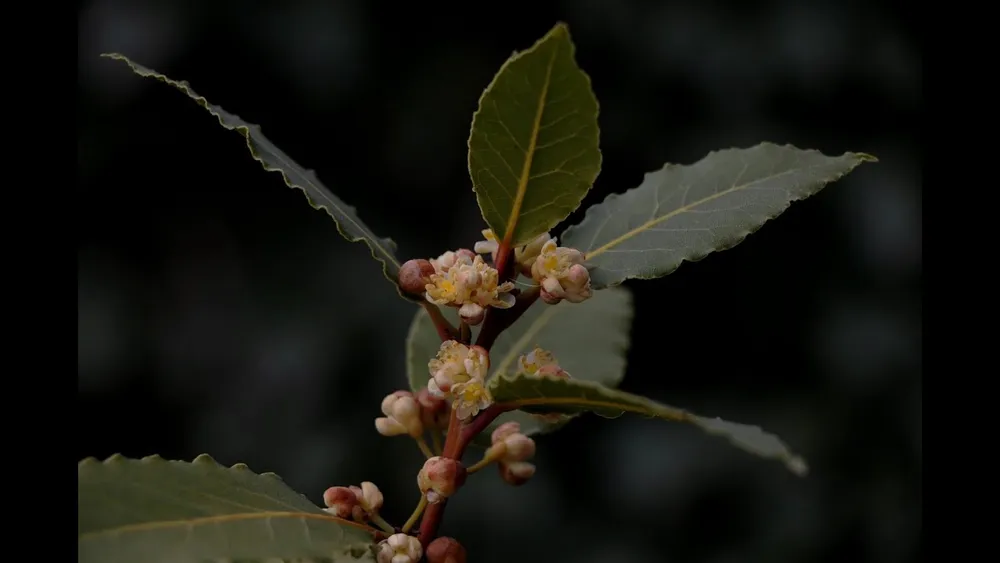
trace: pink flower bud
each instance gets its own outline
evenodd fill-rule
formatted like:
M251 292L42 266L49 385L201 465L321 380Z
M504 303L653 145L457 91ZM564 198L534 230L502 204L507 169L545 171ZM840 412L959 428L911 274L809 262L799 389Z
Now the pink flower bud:
M466 563L467 557L465 548L456 540L450 537L439 537L428 545L426 552L426 558L429 563Z
M419 391L416 395L416 399L421 408L421 418L425 427L433 429L446 429L449 422L450 412L448 404L446 400L435 396L426 388Z
M502 441L510 435L521 432L519 423L511 421L502 424L495 429L491 435L491 443L495 444Z
M536 470L535 466L529 462L523 462L501 463L498 466L501 476L505 482L513 486L520 486L527 482L534 474Z
M406 262L401 266L398 275L398 282L401 289L406 293L416 296L422 296L425 291L425 287L429 281L429 276L435 272L433 265L428 260L422 259L413 259Z
M466 303L459 308L459 314L463 322L464 322L471 326L477 326L482 322L485 316L485 309L480 305L476 303Z
M427 496L428 502L436 503L452 495L460 487L464 484L467 473L463 465L458 460L436 456L427 460L418 474L417 480L418 486L422 493Z
M354 492L348 487L329 487L323 495L324 503L327 507L328 512L339 518L347 519L352 518L352 512L354 508L358 507L358 501Z

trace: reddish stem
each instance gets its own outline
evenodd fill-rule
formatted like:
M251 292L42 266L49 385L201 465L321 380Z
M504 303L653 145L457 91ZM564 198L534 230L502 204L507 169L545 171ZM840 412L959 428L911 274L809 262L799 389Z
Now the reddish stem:
M482 329L477 338L476 345L481 346L486 350L490 350L495 341L501 333L512 325L536 301L540 294L540 288L535 286L520 293L514 305L508 309L501 309L491 308L487 313Z
M459 335L458 331L443 315L438 306L430 303L425 300L420 303L425 309L432 320L442 341L457 339Z

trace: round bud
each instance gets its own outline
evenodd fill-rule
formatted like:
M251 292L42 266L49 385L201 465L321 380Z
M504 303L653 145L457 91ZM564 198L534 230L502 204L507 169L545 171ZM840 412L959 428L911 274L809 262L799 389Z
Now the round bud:
M427 460L418 474L417 481L419 488L427 497L429 503L436 503L452 495L460 487L464 484L467 474L465 467L458 460L436 456Z
M467 557L465 548L456 540L450 537L438 537L429 544L425 552L428 563L466 563Z
M323 496L325 504L328 512L340 518L347 519L352 517L352 513L354 508L358 507L358 500L354 492L350 489L346 487L330 487L325 492Z
M435 269L428 260L422 259L412 259L404 263L400 268L398 276L399 287L406 293L419 296L424 294L426 285L429 281L429 277L435 273Z

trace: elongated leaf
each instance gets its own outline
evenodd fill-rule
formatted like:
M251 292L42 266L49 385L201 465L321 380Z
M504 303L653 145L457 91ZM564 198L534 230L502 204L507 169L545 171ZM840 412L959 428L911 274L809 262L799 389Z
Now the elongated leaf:
M89 457L78 464L78 509L79 561L85 563L199 563L210 560L235 559L262 561L272 558L306 558L334 562L374 561L371 549L374 530L362 525L332 517L287 486L274 474L255 474L241 463L227 469L205 454L191 462L167 461L157 456L135 460L116 455L102 462Z
M513 55L503 66L483 94L473 120L469 143L469 166L471 178L484 219L499 239L520 245L549 230L575 210L596 179L601 167L601 154L599 149L598 104L588 77L577 65L574 58L575 49L566 26L560 23L529 49Z
M177 88L218 119L219 123L227 129L236 131L244 137L251 154L267 171L279 172L289 187L302 190L312 207L325 210L333 219L340 234L350 242L366 242L374 258L381 262L384 275L396 286L400 264L395 255L396 244L390 239L377 237L360 219L355 209L342 201L320 182L313 171L303 168L266 138L258 125L251 124L215 105L210 104L205 98L195 93L185 81L176 81L160 73L142 66L117 53L108 53L101 56L125 62L137 75L153 78Z
M491 350L491 373L515 373L518 368L518 358L538 346L552 352L563 368L575 379L600 383L609 387L616 387L624 377L630 329L633 313L631 293L624 288L615 288L608 291L596 292L592 298L580 304L564 302L554 306L536 303L513 325L498 338ZM411 388L416 391L426 387L429 376L427 362L438 352L440 340L428 315L422 308L414 317L407 342L407 369ZM551 431L563 425L570 417L557 423L549 423L535 416L515 411L501 415L492 426L511 420L521 423L522 432L528 435Z
M618 284L629 278L649 279L669 275L684 261L698 261L714 251L731 248L789 207L791 203L815 194L827 184L847 174L862 162L876 162L874 156L858 153L846 153L838 157L828 157L817 151L764 143L748 149L729 149L713 152L697 163L687 166L668 164L662 169L646 175L641 185L622 194L614 194L589 209L581 223L566 230L560 244L579 249L586 254L593 286L597 289Z
M495 400L508 406L530 411L560 411L569 413L590 412L609 418L615 418L627 412L673 421L691 423L709 433L725 437L736 446L761 457L782 460L787 468L798 475L805 475L808 470L805 460L793 454L777 436L763 432L759 427L740 424L699 416L678 408L660 404L644 397L605 387L597 383L544 376L522 376L501 376L491 380L490 387Z

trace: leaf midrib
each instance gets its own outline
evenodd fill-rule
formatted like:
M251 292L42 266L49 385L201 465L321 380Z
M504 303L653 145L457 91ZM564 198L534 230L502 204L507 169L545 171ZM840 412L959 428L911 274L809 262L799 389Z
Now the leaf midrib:
M551 77L555 62L560 46L558 41L554 41L554 45L551 57L546 68L545 78L542 87L530 137L520 178L502 244L509 245L513 242L513 236L523 203L528 183L531 177L531 169L545 109L545 104L551 82Z
M373 530L362 524L326 515L303 512L279 511L230 514L186 519L170 520L132 524L91 532L84 533L79 535L79 541L96 539L101 536L148 531L183 526L191 527L206 524L216 524L244 520L276 518L297 518L321 520L342 525L348 525L372 533Z
M647 221L641 225L621 235L592 251L586 253L586 259L592 259L642 232L647 230L660 223L699 206L739 190L745 189L757 183L771 180L792 172L795 170L787 170L773 175L764 177L742 185L737 185L707 197L697 200L659 217Z
M660 408L654 409L641 407L627 403L619 403L612 401L601 401L585 399L558 397L560 398L542 398L520 399L500 403L503 408L516 409L528 406L563 405L578 405L582 407L599 408L605 408L657 417L662 419L683 422L692 422L691 414L679 409L670 409Z

